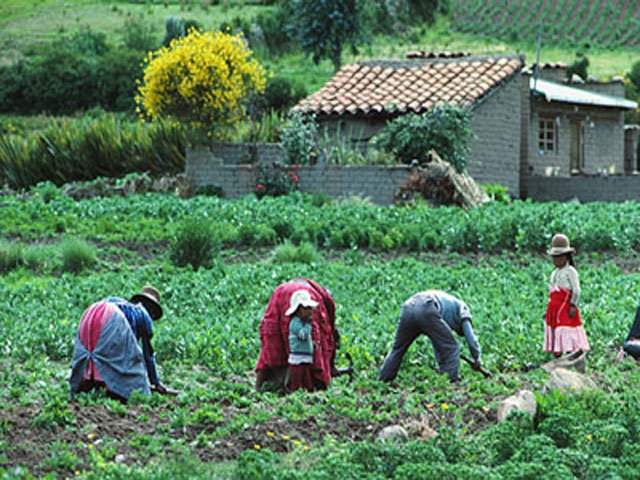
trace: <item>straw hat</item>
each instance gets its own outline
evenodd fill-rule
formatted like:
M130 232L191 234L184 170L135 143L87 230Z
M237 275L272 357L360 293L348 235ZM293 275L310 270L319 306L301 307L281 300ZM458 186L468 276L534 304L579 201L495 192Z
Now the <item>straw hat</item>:
M571 247L568 237L562 234L555 234L552 239L552 248L548 249L547 253L552 256L557 256L564 255L570 253L574 253L575 249Z
M150 285L147 285L142 288L140 292L131 297L131 303L142 303L145 308L153 320L157 320L161 318L163 314L162 308L160 305L160 293L156 288Z
M290 299L290 305L289 309L285 313L285 315L290 316L297 310L299 306L315 308L318 306L318 302L314 301L307 290L296 290L292 295Z

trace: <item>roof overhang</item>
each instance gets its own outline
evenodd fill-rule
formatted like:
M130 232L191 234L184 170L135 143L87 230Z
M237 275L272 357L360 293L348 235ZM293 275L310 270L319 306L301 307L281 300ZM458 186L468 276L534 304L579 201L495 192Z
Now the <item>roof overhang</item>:
M535 79L531 76L530 81L530 88L532 93L536 93L542 95L548 103L553 101L558 102L574 104L588 105L626 109L638 109L638 103L628 99L580 89L541 79Z

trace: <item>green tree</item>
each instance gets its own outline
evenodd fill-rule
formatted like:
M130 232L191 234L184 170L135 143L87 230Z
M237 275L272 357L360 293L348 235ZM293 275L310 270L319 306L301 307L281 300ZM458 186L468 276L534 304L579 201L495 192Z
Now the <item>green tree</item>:
M632 89L627 89L630 94L629 97L634 99L640 95L640 61L633 63L630 71L626 75L629 85Z
M336 71L341 67L341 57L344 45L350 45L353 51L357 53L357 44L361 37L362 32L360 19L361 13L357 0L294 0L294 18L303 51L312 58L317 65L322 58L329 58L332 62Z

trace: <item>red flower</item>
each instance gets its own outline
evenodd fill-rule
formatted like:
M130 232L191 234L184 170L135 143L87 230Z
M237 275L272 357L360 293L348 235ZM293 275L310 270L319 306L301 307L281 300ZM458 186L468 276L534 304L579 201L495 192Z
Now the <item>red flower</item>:
M259 190L260 190L264 187L263 186L262 184L257 184L257 187L255 187Z
M295 166L296 169L299 169L300 167L300 163L296 163Z
M292 178L293 182L298 182L299 178L298 176L293 176Z
M288 174L289 176L293 176L294 172L293 171L289 171Z

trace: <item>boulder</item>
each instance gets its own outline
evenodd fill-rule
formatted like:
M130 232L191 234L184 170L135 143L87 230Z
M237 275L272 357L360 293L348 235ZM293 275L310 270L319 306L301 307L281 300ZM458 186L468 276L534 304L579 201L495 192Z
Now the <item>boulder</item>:
M586 352L577 351L553 360L542 365L541 368L550 373L559 368L570 370L574 370L581 373L585 373L586 369Z
M437 435L436 431L430 427L429 416L423 415L420 419L410 420L405 426L407 432L410 437L424 441L428 441L429 440Z
M511 412L516 411L525 411L531 418L535 417L537 410L537 404L535 396L530 390L522 390L517 393L503 400L498 407L497 415L498 421L502 422L506 420Z
M377 438L378 441L387 442L403 442L409 439L409 436L406 430L402 426L398 425L386 426L378 435Z
M562 368L557 368L552 371L546 384L546 389L556 389L566 393L588 389L596 389L597 387L595 383L588 376L574 371Z

